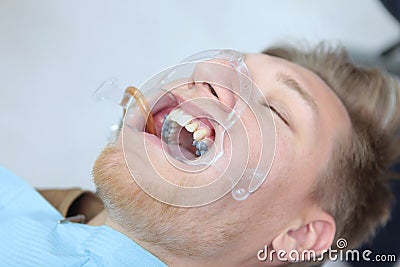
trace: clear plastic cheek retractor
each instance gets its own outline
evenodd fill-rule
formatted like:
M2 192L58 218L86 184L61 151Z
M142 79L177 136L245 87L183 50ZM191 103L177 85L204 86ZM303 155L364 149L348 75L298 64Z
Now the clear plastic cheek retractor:
M266 101L265 96L252 81L242 54L231 50L211 50L198 53L186 59L179 64L168 68L154 75L139 87L141 91L131 86L124 91L119 89L115 80L106 81L95 93L96 98L109 98L124 108L124 121L121 131L125 160L133 178L140 187L151 196L165 203L177 206L189 207L205 205L218 199L230 192L235 200L243 200L260 187L266 178L274 158L275 146L275 126L270 110L263 105Z

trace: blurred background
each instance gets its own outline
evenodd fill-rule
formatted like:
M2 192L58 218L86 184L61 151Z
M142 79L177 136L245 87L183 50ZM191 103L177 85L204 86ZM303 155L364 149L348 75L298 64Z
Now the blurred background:
M398 72L398 43L400 39L399 23L379 0L337 0L333 1L303 0L293 1L289 0L271 1L258 0L242 1L237 0L211 1L119 1L91 0L83 1L19 0L0 0L0 165L9 169L36 187L63 187L78 186L92 190L91 169L95 159L107 142L111 126L119 120L122 111L110 102L95 103L92 98L93 91L105 80L111 77L117 77L122 85L140 85L146 78L196 52L207 49L226 48L247 52L258 52L270 44L297 41L313 44L324 39L345 45L356 59L367 64L377 64ZM383 1L396 7L400 5L395 1Z

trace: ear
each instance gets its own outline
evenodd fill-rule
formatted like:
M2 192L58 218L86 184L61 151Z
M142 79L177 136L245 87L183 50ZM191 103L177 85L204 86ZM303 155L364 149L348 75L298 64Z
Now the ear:
M335 235L336 227L334 220L329 214L322 212L318 217L313 220L296 226L294 225L290 228L280 233L280 235L276 236L272 242L273 249L277 251L282 250L289 254L291 251L296 250L301 256L303 251L314 251L316 256L323 254L324 250L328 250L332 243ZM305 253L306 256L311 254ZM308 260L307 258L302 260Z

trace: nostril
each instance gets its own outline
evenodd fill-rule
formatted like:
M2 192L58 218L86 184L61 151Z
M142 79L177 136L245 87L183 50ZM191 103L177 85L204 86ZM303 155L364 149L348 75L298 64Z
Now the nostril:
M217 99L219 98L217 93L216 92L214 88L211 84L207 82L203 82L203 85L208 88L212 95L213 94Z
M188 82L188 87L189 89L193 89L195 86L195 82L193 81L189 83Z

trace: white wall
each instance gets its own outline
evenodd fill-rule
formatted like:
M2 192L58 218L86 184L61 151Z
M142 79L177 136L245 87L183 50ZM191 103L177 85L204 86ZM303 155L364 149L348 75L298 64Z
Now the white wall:
M244 51L255 52L276 41L297 39L315 42L322 39L338 40L349 46L375 54L398 38L398 25L375 0L346 0L324 1L313 0L247 1L210 1L117 1L93 0L81 1L23 0L1 0L0 7L0 164L10 169L33 185L40 187L55 187L80 186L91 189L91 168L96 156L105 144L109 128L118 118L118 110L109 103L95 104L90 97L96 87L105 79L112 76L119 77L122 84L128 83L138 85L152 74L197 51L214 48L230 48Z

